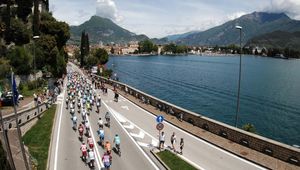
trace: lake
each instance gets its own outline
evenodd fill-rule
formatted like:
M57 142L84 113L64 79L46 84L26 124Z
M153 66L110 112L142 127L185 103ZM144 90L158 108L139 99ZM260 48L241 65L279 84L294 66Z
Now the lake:
M239 56L229 56L141 56L111 57L107 66L113 69L120 81L147 93L176 105L216 120L232 125L235 123L236 101L238 82ZM240 102L240 110L238 126L241 128L244 124L249 123L254 125L258 134L291 145L296 144L300 146L300 60L288 60L244 55L242 57L242 72Z

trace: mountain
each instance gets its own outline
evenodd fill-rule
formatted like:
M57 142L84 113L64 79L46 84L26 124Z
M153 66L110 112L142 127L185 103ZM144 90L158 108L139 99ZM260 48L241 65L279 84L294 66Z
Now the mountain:
M171 35L164 37L168 39L168 41L172 41L170 42L175 41L176 41L176 40L184 38L192 34L198 33L200 31L193 31L185 33L181 34L177 34Z
M79 44L80 42L82 30L89 34L89 39L91 44L96 44L100 42L101 41L106 44L112 42L122 44L128 43L130 41L139 41L147 39L150 39L145 35L137 35L119 26L110 20L111 19L104 18L97 16L92 16L89 20L78 26L72 26L70 27L71 37L68 43L72 43Z
M248 41L249 42L245 45L247 46L256 47L256 46L270 48L284 49L285 48L291 49L298 50L300 49L300 31L294 32L293 33L282 31L275 31L271 33L269 33L255 37Z
M219 26L200 32L191 34L183 38L179 38L176 42L179 44L196 45L221 45L238 44L239 40L239 32L235 28L236 25L239 25L243 27L242 31L243 31L242 41L245 43L252 38L268 33L276 31L282 31L291 32L300 31L300 21L290 19L286 14L282 13L275 13L257 12L253 12L255 13L248 14L234 20L229 21Z

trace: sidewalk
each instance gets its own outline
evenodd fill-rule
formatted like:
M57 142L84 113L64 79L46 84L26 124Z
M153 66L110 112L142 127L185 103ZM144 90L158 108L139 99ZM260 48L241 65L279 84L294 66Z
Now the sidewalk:
M33 97L27 97L25 98L23 99L25 100L20 100L19 106L17 107L17 111L25 110L26 109L32 107L34 103L33 102ZM5 116L6 116L13 113L14 111L13 106L3 106L5 107L1 107L2 111L2 115Z
M158 110L154 107L150 105L143 104L137 99L131 95L127 94L127 95L122 91L118 91L121 95L129 100L138 106L151 113L154 115L164 115L165 120L177 127L198 137L212 144L230 152L240 157L255 163L271 169L280 169L289 170L300 169L297 166L287 163L275 158L266 155L238 144L226 139L211 133L200 128L192 125L186 122L180 122L175 116L169 115L164 112ZM113 89L113 87L107 84L105 85L111 89Z

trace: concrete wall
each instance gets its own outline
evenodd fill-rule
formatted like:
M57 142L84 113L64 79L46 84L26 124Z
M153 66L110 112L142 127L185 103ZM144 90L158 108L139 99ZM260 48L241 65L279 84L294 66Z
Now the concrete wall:
M41 104L37 107L37 106L33 108L27 109L23 111L17 113L18 115L18 122L20 126L22 126L29 122L33 119L40 116L42 113L50 107L51 103L47 101ZM4 125L4 129L6 129L8 130L12 128L16 128L17 127L15 119L15 115L13 113L9 115L3 117ZM0 133L3 129L3 128L0 124Z
M223 137L237 143L255 150L276 158L296 165L300 167L300 149L260 136L231 126L217 121L187 110L164 101L145 93L125 84L94 75L91 76L106 83L111 85L115 85L119 90L125 91L126 86L129 94L134 96L139 99L143 97L148 100L150 105L157 107L158 104L161 105L164 111L167 112L168 108L172 108L174 112L174 116L178 117L180 113L183 113L183 120L208 131L215 134Z

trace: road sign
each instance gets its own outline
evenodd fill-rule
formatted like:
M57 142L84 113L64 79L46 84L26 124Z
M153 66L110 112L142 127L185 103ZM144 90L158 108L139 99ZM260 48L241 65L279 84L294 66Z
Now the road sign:
M160 131L161 130L165 127L164 126L162 123L158 123L156 126L156 129Z
M157 123L162 123L164 119L164 117L160 115L159 117L158 115L156 119Z

